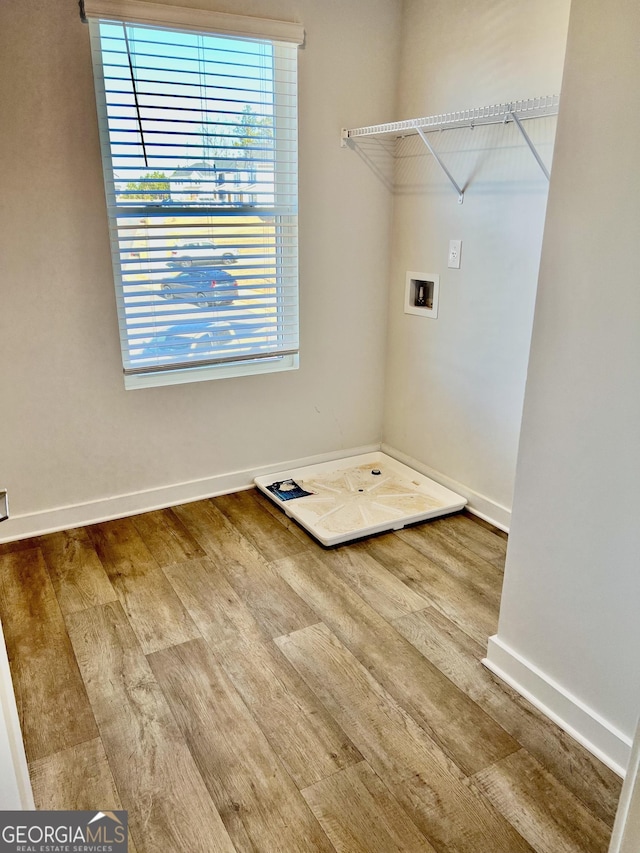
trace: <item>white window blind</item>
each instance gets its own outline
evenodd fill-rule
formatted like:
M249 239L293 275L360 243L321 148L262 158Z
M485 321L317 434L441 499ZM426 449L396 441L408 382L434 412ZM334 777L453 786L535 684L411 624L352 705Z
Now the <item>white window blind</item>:
M297 44L268 38L238 36L99 18L89 20L125 382L128 387L295 368L298 349L297 242Z

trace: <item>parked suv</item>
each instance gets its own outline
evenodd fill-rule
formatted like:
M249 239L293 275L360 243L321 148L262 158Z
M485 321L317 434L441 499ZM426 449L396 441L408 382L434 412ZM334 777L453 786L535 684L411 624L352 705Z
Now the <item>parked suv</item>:
M235 249L224 246L219 246L211 240L196 241L192 240L179 240L170 250L171 256L167 262L167 266L183 268L197 266L207 266L231 264L237 262L237 253Z
M232 304L237 297L238 287L236 280L225 270L219 267L199 268L200 267L181 272L163 281L161 285L161 294L164 298L185 300L201 306L215 307Z
M211 322L201 326L196 326L192 323L174 325L169 327L139 353L141 358L194 358L205 357L212 352L226 346L233 345L235 341L235 332L228 322Z
M256 353L271 347L277 333L274 325L241 321L228 322L219 320L213 321L206 319L201 322L193 321L172 325L158 331L154 340L148 342L140 353L140 358L178 358L203 359L210 355L227 347L233 347L235 353Z

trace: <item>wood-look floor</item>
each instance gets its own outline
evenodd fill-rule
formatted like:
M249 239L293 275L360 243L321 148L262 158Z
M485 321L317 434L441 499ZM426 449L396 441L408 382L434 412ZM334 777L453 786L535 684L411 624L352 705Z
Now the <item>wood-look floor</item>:
M506 541L504 534L464 513L332 550L324 550L258 493L251 491L0 546L0 608L36 803L39 808L129 809L130 850L140 853L330 853L606 853L621 780L480 665L488 636L496 631Z

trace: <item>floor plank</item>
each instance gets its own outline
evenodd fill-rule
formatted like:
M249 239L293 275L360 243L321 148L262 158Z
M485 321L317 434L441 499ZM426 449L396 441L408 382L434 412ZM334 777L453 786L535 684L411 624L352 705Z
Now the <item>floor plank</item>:
M107 756L123 805L129 811L129 826L139 853L156 853L160 850L202 853L234 853L234 848L182 737L164 697L154 678L120 603L114 602L68 616L69 632L89 694Z
M353 547L364 549L386 569L412 589L427 599L448 618L477 642L486 644L489 637L496 633L498 625L498 608L494 601L487 600L467 584L443 571L395 535L386 535L369 540Z
M437 520L434 524L428 523L398 531L396 537L411 546L432 563L447 572L452 576L478 592L485 600L490 601L499 607L504 572L493 564L481 558L458 540L448 535L448 527L442 527Z
M483 527L494 535L503 539L503 540L508 541L508 533L502 530L479 516L467 509L464 509L464 516L477 525Z
M599 762L579 744L505 684L494 677L481 663L487 650L473 641L436 610L430 609L395 620L394 625L420 652L436 666L461 690L471 698L563 783L567 789L584 802L597 817L612 825L620 793L621 781L617 775Z
M433 525L447 537L453 539L472 551L481 558L491 563L503 571L506 555L507 541L495 534L495 528L490 530L480 525L466 513L462 512L450 516L446 518L434 520Z
M384 688L401 703L450 757L467 773L471 773L518 749L518 744L471 700L454 687L448 679L427 661L383 619L312 554L304 554L297 557L284 559L273 564L282 577L307 601L325 623L369 670Z
M350 548L322 551L317 555L321 560L384 618L391 620L429 606L430 601L412 589L387 570L367 553Z
M256 490L252 489L213 498L212 502L252 544L261 554L268 561L294 555L308 549L310 544L308 540L301 540L263 508L262 502L256 501Z
M151 652L199 637L199 632L140 536L131 518L90 526L89 534L102 563L145 653Z
M366 762L362 762L354 766L347 768L303 791L304 796L338 853L435 853L434 849L419 831L406 812Z
M165 572L205 638L282 762L299 787L305 787L361 759L360 755L297 673L263 633L247 608L216 567L208 559L166 566Z
M186 611L178 601L173 590L159 568L146 576L144 584L140 584L139 593L128 592L120 597L132 627L146 654L196 638L201 635Z
M41 537L30 537L23 539L0 543L0 556L4 556L10 554L15 553L19 551L32 550L40 547Z
M131 517L88 526L86 530L99 558L104 566L112 584L118 593L122 594L138 592L139 582L143 582L148 573L157 569L158 565L138 533Z
M426 734L324 625L316 625L278 639L276 643L310 685L361 752L374 771L380 776L419 829L439 853L475 853L486 848L487 839L491 839L491 853L531 853L531 848L483 797L474 792L465 784L464 777Z
M335 773L341 769L361 760L362 756L279 650L260 643L237 640L218 647L215 653L247 706L251 709L272 746L299 787L303 788Z
M174 512L169 508L142 514L132 518L132 522L143 541L160 567L172 563L185 561L205 556L204 551L186 529Z
M607 853L611 829L596 818L549 773L523 750L512 755L474 776L472 781L480 788L496 807L529 842L538 853Z
M86 530L80 528L43 536L40 541L42 550L62 613L66 614L76 612L85 608L115 600L117 596L96 553Z
M318 851L329 853L331 846L304 800L230 682L203 641L198 640L149 656L151 667L168 701L228 832L238 851L269 853L280 851Z
M59 606L40 549L14 551L0 557L0 613L27 760L33 761L97 736L97 728Z
M29 769L36 809L41 810L80 810L93 811L122 810L123 807L111 773L101 739L97 738L32 762ZM136 849L129 832L128 853L136 853Z
M312 550L324 550L324 548L311 537L309 533L300 526L296 521L291 518L277 505L259 490L256 488L249 492L258 506L268 513L290 532L301 543Z
M208 558L167 565L162 570L201 633L212 647L228 642L235 642L239 636L246 640L267 641L271 639L271 635L254 618L246 603L239 596L229 582L224 572Z
M291 588L286 584L248 541L210 501L201 501L176 508L176 513L216 566L222 569L237 594L241 597L256 620L271 638L316 623L318 617Z

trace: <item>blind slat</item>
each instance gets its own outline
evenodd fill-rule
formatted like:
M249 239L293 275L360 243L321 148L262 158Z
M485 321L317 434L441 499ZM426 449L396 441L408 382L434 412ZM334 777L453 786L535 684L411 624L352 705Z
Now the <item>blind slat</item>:
M119 323L125 376L140 376L238 364L246 374L248 361L278 364L298 352L297 249L297 187L296 48L277 39L238 38L192 30L189 24L158 29L138 24L136 18L119 21L119 9L158 5L126 0L110 0L105 19L89 21ZM101 0L88 0L91 16L100 16Z

